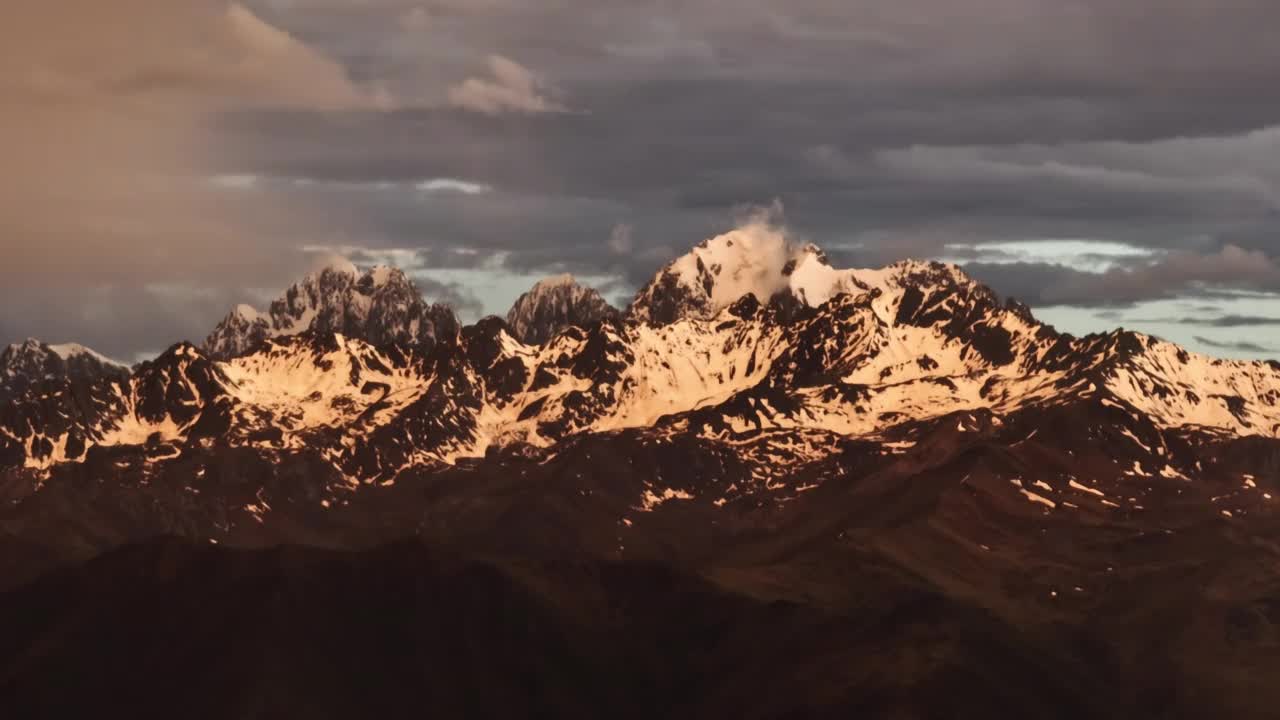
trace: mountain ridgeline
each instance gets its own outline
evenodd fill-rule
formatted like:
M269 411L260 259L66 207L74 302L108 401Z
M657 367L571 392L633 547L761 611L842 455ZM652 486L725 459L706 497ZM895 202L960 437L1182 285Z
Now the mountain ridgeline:
M363 273L348 262L333 264L307 276L299 283L292 286L263 313L245 304L238 306L215 328L203 344L203 351L211 358L225 360L242 355L258 347L268 338L295 335L303 332L340 334L376 345L398 344L431 346L439 336L456 335L459 325L452 311L446 306L427 303L408 277L398 268L378 267Z
M311 274L264 310L236 307L200 346L183 342L130 370L78 346L14 345L0 357L0 574L11 591L0 598L7 644L0 644L0 696L29 711L85 711L50 679L93 669L103 688L137 685L130 662L103 663L98 628L117 622L134 638L124 658L143 662L174 642L192 667L149 666L159 687L187 687L195 675L235 688L209 707L208 718L279 712L341 717L377 696L389 715L473 710L564 717L993 717L1268 717L1280 697L1269 678L1280 669L1280 475L1280 364L1212 359L1138 332L1063 335L950 265L908 261L873 270L835 268L820 250L752 226L710 239L663 268L622 311L566 276L540 282L501 317L463 327L446 307L426 303L401 271L334 266ZM410 648L349 683L323 674L381 642ZM135 712L163 714L167 693L137 693ZM215 635L232 639L236 652L226 656L200 650ZM448 689L466 681L487 689L482 699ZM271 657L271 683L245 673ZM195 627L168 632L212 602ZM94 597L89 615L66 598Z

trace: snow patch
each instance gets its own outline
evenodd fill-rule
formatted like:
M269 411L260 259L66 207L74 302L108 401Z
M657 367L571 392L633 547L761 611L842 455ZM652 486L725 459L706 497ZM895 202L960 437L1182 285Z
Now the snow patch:
M1053 509L1057 507L1056 503L1049 499L1025 489L1019 490L1026 498L1031 503L1042 505L1048 508Z
M90 357L103 364L124 368L128 369L128 365L110 358L87 347L76 343L64 343L66 344L48 345L50 350L64 360L70 360L75 357L80 356L85 356Z

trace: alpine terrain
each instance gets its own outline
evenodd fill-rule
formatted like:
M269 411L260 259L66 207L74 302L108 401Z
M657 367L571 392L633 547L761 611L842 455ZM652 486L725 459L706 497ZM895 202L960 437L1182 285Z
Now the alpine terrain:
M463 327L446 307L428 304L400 270L336 265L308 276L264 310L236 307L199 346L185 341L130 369L79 346L25 341L0 354L0 701L12 717L88 715L105 695L126 715L153 717L807 717L1268 718L1280 701L1280 383L1280 363L1215 360L1133 331L1080 337L1061 334L951 265L908 261L877 269L836 269L819 249L754 225L708 240L662 269L622 311L566 275L538 283L507 314Z

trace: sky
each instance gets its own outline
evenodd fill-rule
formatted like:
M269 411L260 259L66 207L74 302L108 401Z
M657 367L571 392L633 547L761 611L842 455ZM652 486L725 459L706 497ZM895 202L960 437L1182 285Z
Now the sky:
M619 305L664 264L705 238L732 228L749 207L781 207L788 234L824 247L836 265L864 268L910 257L949 260L1065 331L1083 333L1125 326L1227 357L1280 357L1280 93L1280 44L1273 41L1280 8L1273 0L785 0L544 0L63 0L8 8L0 43L0 344L27 337L80 342L126 360L158 351L181 339L200 340L235 303L263 304L323 259L341 254L360 264L391 263L407 269L430 299L452 302L466 320L498 312L543 274L574 272Z

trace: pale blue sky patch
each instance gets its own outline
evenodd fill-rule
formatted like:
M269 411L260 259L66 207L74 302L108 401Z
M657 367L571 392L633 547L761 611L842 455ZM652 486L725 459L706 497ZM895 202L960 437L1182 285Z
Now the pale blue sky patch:
M465 288L481 301L479 309L463 309L458 312L463 322L473 322L486 315L496 315L504 317L516 300L538 282L555 273L515 271L498 266L491 267L442 269L417 269L408 273L412 278L429 280L441 284ZM617 284L618 278L609 276L576 276L576 280L584 286L600 288Z
M963 244L948 244L939 260L960 264L975 262L998 264L1041 263L1060 265L1084 272L1101 273L1119 267L1127 267L1157 258L1160 251L1119 242L1087 239L1038 239L1032 240Z
M1034 310L1036 317L1062 331L1078 335L1109 332L1120 327L1156 336L1182 345L1191 350L1218 357L1245 359L1280 358L1280 294L1224 295L1207 298L1151 301L1116 310L1094 310L1065 306L1040 307Z

